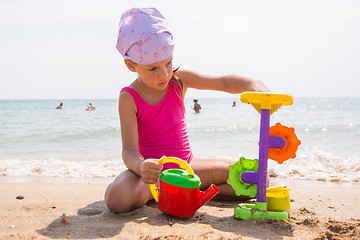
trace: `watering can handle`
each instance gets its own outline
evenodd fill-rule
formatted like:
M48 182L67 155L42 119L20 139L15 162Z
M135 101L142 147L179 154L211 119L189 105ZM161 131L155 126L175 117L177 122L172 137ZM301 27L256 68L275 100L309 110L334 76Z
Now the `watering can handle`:
M190 166L189 166L187 162L175 157L163 157L157 161L161 164L169 163L169 162L178 164L180 167L181 168L187 171L189 175L193 175L194 176L195 174ZM156 184L149 184L150 190L155 200L158 202L159 198L159 194L158 190L155 185Z

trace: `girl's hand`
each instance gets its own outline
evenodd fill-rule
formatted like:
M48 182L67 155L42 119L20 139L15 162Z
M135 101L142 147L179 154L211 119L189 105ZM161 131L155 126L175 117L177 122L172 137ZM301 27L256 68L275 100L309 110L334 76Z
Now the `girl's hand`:
M269 88L260 80L256 79L251 79L251 81L249 81L247 87L246 91L265 92L270 92Z
M146 159L148 160L144 160L141 167L141 173L142 181L147 184L155 184L158 180L159 177L161 173L162 168L163 168L162 164L159 164L156 159Z

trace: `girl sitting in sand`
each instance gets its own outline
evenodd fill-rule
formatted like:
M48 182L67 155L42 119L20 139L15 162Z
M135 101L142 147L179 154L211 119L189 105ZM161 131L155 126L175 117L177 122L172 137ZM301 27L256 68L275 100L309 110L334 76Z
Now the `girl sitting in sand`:
M122 89L119 96L119 113L121 126L122 146L122 159L128 169L119 174L108 187L105 194L105 202L110 210L120 212L128 211L145 205L152 197L148 184L157 183L162 170L179 167L173 163L169 163L162 165L157 162L163 156L177 157L187 161L201 180L201 188L206 190L212 183L217 185L220 191L219 195L235 199L236 195L231 186L227 184L228 172L228 167L236 161L228 160L195 158L191 150L186 125L184 99L187 89L191 88L224 91L230 93L241 93L245 91L270 91L260 80L239 76L232 75L222 76L213 76L201 74L190 70L174 70L172 65L174 44L173 37L162 14L156 8L134 8L125 12L121 17L118 41L116 47L121 54L128 69L133 72L137 73L137 77L129 86Z

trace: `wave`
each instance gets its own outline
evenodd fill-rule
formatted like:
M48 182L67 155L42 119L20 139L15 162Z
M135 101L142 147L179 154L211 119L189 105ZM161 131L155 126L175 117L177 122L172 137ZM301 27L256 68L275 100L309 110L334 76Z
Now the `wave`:
M120 128L110 127L106 127L104 128L83 128L65 129L67 130L59 129L47 129L27 131L11 133L4 135L0 141L0 146L5 145L2 147L9 147L16 144L21 148L24 144L37 142L38 144L45 143L62 143L67 142L87 140L98 141L105 138L120 138Z
M360 157L356 155L349 157L341 157L330 153L317 150L313 150L305 153L299 153L295 159L290 159L281 164L268 159L268 172L273 177L293 179L322 181L335 182L360 182ZM33 159L29 160L19 159L13 159L1 160L0 176L13 176L17 177L22 176L57 177L82 178L103 178L114 177L127 168L120 158L113 158L92 160L86 159L77 160L71 159L47 158L49 159Z
M342 157L331 153L318 150L313 150L311 151L298 153L295 159L290 159L281 164L277 164L277 162L269 160L269 165L268 169L270 174L275 177L280 177L296 179L337 182L360 182L360 158L357 154L349 157Z
M29 160L15 159L1 160L0 176L13 176L18 177L23 176L58 177L88 178L116 177L121 172L126 169L121 159L105 159L88 161L90 160L66 160L55 158L51 158L47 159L37 159Z
M120 135L120 130L119 128L107 127L108 128L94 129L78 129L75 131L66 131L58 134L58 136L54 136L53 140L58 141L76 140L89 139L97 139L103 137L112 137L116 136L119 137Z

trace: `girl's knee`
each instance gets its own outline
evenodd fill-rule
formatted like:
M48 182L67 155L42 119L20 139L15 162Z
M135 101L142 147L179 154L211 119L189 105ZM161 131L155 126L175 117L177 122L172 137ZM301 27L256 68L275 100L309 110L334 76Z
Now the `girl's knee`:
M105 202L107 206L111 211L118 212L126 212L131 210L137 208L141 207L145 205L149 199L149 197L143 189L143 188L149 186L143 186L144 184L138 182L138 186L131 184L126 184L114 181L116 182L111 183L108 187L105 194Z
M125 197L126 195L122 188L114 186L114 182L113 184L109 185L106 191L105 196L105 202L109 210L116 212L125 212L131 210L131 202Z

